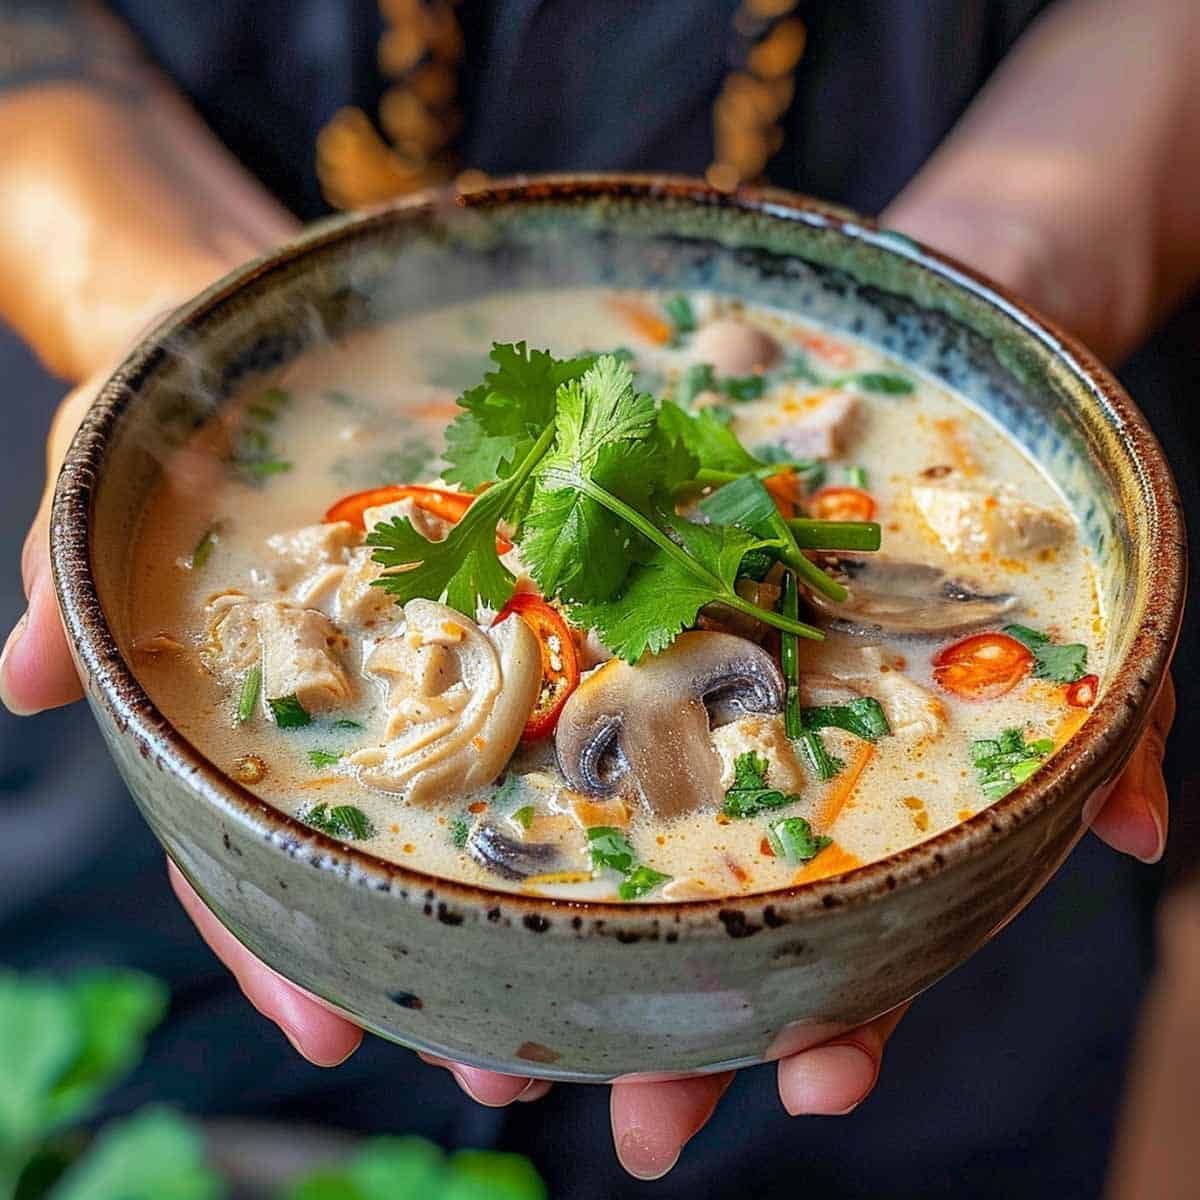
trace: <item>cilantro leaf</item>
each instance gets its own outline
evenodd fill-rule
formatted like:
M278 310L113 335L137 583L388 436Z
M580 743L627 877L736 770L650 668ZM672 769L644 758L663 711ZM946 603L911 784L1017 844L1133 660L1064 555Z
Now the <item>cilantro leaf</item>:
M654 400L647 394L635 392L629 365L604 355L579 379L566 382L559 390L553 444L537 472L537 486L522 525L521 548L543 595L558 595L569 601L601 601L612 595L626 578L632 554L639 553L636 531L588 490L596 488L645 509L657 472Z
M300 814L300 819L313 828L329 836L343 840L361 840L373 836L375 831L372 822L362 810L353 805L344 805L336 806L331 809L323 802Z
M716 380L711 363L692 363L685 371L676 388L678 403L685 408L690 408L696 397L706 391L716 391Z
M630 871L618 887L618 893L621 899L627 901L642 897L662 884L668 882L672 877L657 871L643 864Z
M474 619L479 598L497 610L509 599L515 579L500 561L495 548L496 527L503 514L512 489L506 483L492 488L476 499L442 542L430 542L413 527L408 517L394 517L391 521L374 526L364 543L375 548L374 561L388 568L408 568L381 575L372 585L383 588L401 604L418 597L444 600L451 606Z
M773 822L768 827L767 838L774 852L793 865L809 861L832 843L832 838L814 835L809 822L802 817L786 817Z
M734 763L735 779L725 794L723 813L732 818L746 818L763 811L783 807L799 801L801 797L796 793L788 794L767 785L766 775L769 765L768 760L750 750L737 756Z
M681 548L713 578L706 580L662 549L657 547L646 561L633 565L619 594L608 601L571 606L572 619L583 628L594 628L604 644L627 662L637 662L645 652L657 653L669 646L679 632L693 624L701 607L723 598L722 593L732 596L740 564L747 553L765 546L763 540L733 526L700 526L679 518L664 519Z
M658 414L658 426L670 438L679 442L696 458L699 468L703 469L741 473L757 470L766 464L749 453L742 445L727 423L723 422L709 409L702 409L693 415L671 401L663 401Z
M267 702L278 728L282 729L299 728L311 724L311 717L294 694L290 694L282 697L268 698Z
M892 373L874 372L862 372L840 378L832 382L834 387L841 387L848 384L864 391L881 394L900 395L911 394L914 390L914 385L909 379Z
M624 834L614 827L596 826L587 829L588 845L593 866L600 868L611 868L624 874L632 869L636 861L636 854Z
M802 709L802 721L807 729L840 728L868 741L874 742L891 733L890 725L878 701L871 697L859 697L844 704L819 706Z
M316 769L320 769L334 765L343 757L342 753L329 751L318 748L308 750L307 755L310 764Z
M1002 732L997 738L974 741L971 746L972 761L977 771L982 790L989 800L998 800L1009 793L1035 773L1043 761L1054 749L1053 739L1041 739L1027 743L1023 730L1012 727Z
M578 378L595 361L591 355L560 361L544 350L529 349L524 341L516 344L494 344L490 356L497 368L485 376L484 382L459 397L461 411L447 429L444 456L449 466L443 478L473 490L486 483L508 477L532 447L540 432L555 419L556 393L562 383Z
M1073 683L1087 675L1088 647L1082 644L1056 644L1046 634L1018 624L1005 626L1003 632L1025 645L1033 654L1035 659L1033 676L1063 683Z
M466 817L461 815L451 820L449 828L452 844L461 850L465 846L470 834L471 826Z

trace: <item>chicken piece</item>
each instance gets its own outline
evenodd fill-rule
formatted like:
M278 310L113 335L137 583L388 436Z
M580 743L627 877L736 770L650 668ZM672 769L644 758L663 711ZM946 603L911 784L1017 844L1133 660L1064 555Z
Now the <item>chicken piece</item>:
M333 610L341 625L372 626L386 620L397 620L400 616L400 611L393 597L382 589L372 585L384 569L373 561L371 547L363 546L351 551L333 601Z
M360 542L359 532L349 522L331 522L311 525L267 537L266 544L273 557L272 567L273 573L280 586L287 589L335 564L344 564L348 549Z
M880 646L853 647L844 650L835 644L829 647L829 653L810 654L808 661L816 670L801 669L801 698L805 705L842 703L851 696L872 696L878 701L886 716L893 735L909 740L938 737L949 719L941 700L887 661Z
M504 768L515 749L538 694L542 676L540 645L525 621L504 621L486 634L466 616L441 604L419 598L406 604L404 632L379 642L367 659L366 670L388 687L386 744L358 751L348 759L366 785L404 794L410 802L426 805L466 794L490 783Z
M389 522L398 517L408 518L415 531L430 541L443 541L451 528L451 523L416 505L410 497L396 501L364 509L363 515L364 526L369 533L376 525Z
M859 397L852 393L833 390L825 390L809 394L800 402L785 402L786 419L780 426L778 442L798 459L825 459L839 456L845 448L859 417L861 405Z
M319 713L343 705L351 699L352 689L338 656L345 647L345 639L324 613L273 602L256 604L256 616L262 649L262 693L265 699L272 699L294 695L306 712Z
M348 702L353 691L339 659L345 640L325 614L278 601L248 602L210 607L214 613L204 660L212 671L224 678L233 678L261 661L263 699L276 699L293 695L307 712L323 712Z
M1008 486L984 481L981 486L964 486L960 481L915 485L910 489L914 505L946 551L954 555L990 552L1006 558L1028 555L1060 546L1072 535L1072 524L1067 517L1056 511L1026 500Z
M804 773L795 753L793 745L786 735L782 716L746 716L712 730L712 743L721 760L721 789L728 789L734 781L736 759L742 754L751 751L768 761L767 781L769 786L788 793L800 791L803 785Z

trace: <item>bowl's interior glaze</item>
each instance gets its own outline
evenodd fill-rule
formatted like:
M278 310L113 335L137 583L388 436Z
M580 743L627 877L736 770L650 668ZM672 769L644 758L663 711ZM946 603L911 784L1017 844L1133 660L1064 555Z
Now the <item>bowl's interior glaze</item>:
M408 219L360 223L348 238L334 225L317 253L284 262L258 275L158 350L140 384L141 402L126 411L113 435L109 468L96 493L98 543L128 550L138 512L154 480L163 448L176 444L219 407L235 382L245 374L284 363L319 342L411 312L502 290L518 298L524 288L589 285L715 290L801 314L876 344L960 392L1013 436L1044 467L1076 513L1096 559L1108 629L1107 661L1119 661L1135 632L1139 590L1128 581L1149 579L1146 485L1128 451L1131 432L1097 386L1065 367L1055 338L1032 338L1022 314L922 269L923 253L905 239L864 229L831 216L749 212L661 197L584 197L534 203L490 202L480 211L449 205L417 209ZM120 642L125 631L127 555L107 552L93 560L98 591Z

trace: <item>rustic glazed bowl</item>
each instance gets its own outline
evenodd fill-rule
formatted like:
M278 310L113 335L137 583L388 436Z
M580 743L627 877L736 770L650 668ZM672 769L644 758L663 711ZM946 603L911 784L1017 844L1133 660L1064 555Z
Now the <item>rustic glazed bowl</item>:
M869 222L798 197L762 191L725 195L684 179L573 177L502 184L464 196L426 195L368 215L326 223L217 284L147 337L108 382L77 434L58 483L52 529L55 582L89 700L121 772L165 849L229 929L268 964L386 1038L478 1066L551 1078L597 1082L635 1073L689 1073L755 1064L880 1014L920 992L981 946L1027 903L1069 852L1133 748L1165 673L1179 624L1185 569L1179 502L1160 448L1127 395L1087 352L971 272ZM473 294L582 284L714 289L802 313L877 345L966 394L1040 463L1068 499L1099 567L1111 668L1103 693L1079 735L1026 785L966 822L888 859L800 887L722 900L620 906L545 900L446 881L380 860L315 832L259 800L208 762L149 701L124 654L130 548L139 513L160 468L153 448L188 434L246 373L283 364L319 340Z

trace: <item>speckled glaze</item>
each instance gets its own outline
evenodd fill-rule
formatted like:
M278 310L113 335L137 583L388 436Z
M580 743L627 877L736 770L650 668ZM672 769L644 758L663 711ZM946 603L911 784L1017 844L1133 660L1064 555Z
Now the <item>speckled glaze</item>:
M676 178L565 177L499 184L467 196L425 195L383 210L318 226L279 252L233 273L154 331L110 379L75 439L57 486L52 527L54 578L89 701L123 776L164 847L230 930L266 962L387 1039L499 1071L584 1081L713 1070L761 1062L882 1013L926 988L997 933L1041 887L1075 843L1142 732L1177 636L1186 571L1178 498L1160 449L1129 397L1086 351L967 270L865 220L789 194L747 191L731 196ZM626 906L557 902L464 886L384 862L314 832L258 800L203 758L150 703L118 649L132 525L157 470L154 448L194 427L245 372L287 361L317 339L491 288L581 283L716 288L807 313L912 361L966 394L1024 444L1064 490L1097 557L1110 623L1111 680L1082 731L1034 780L967 822L899 855L810 885L740 899Z

